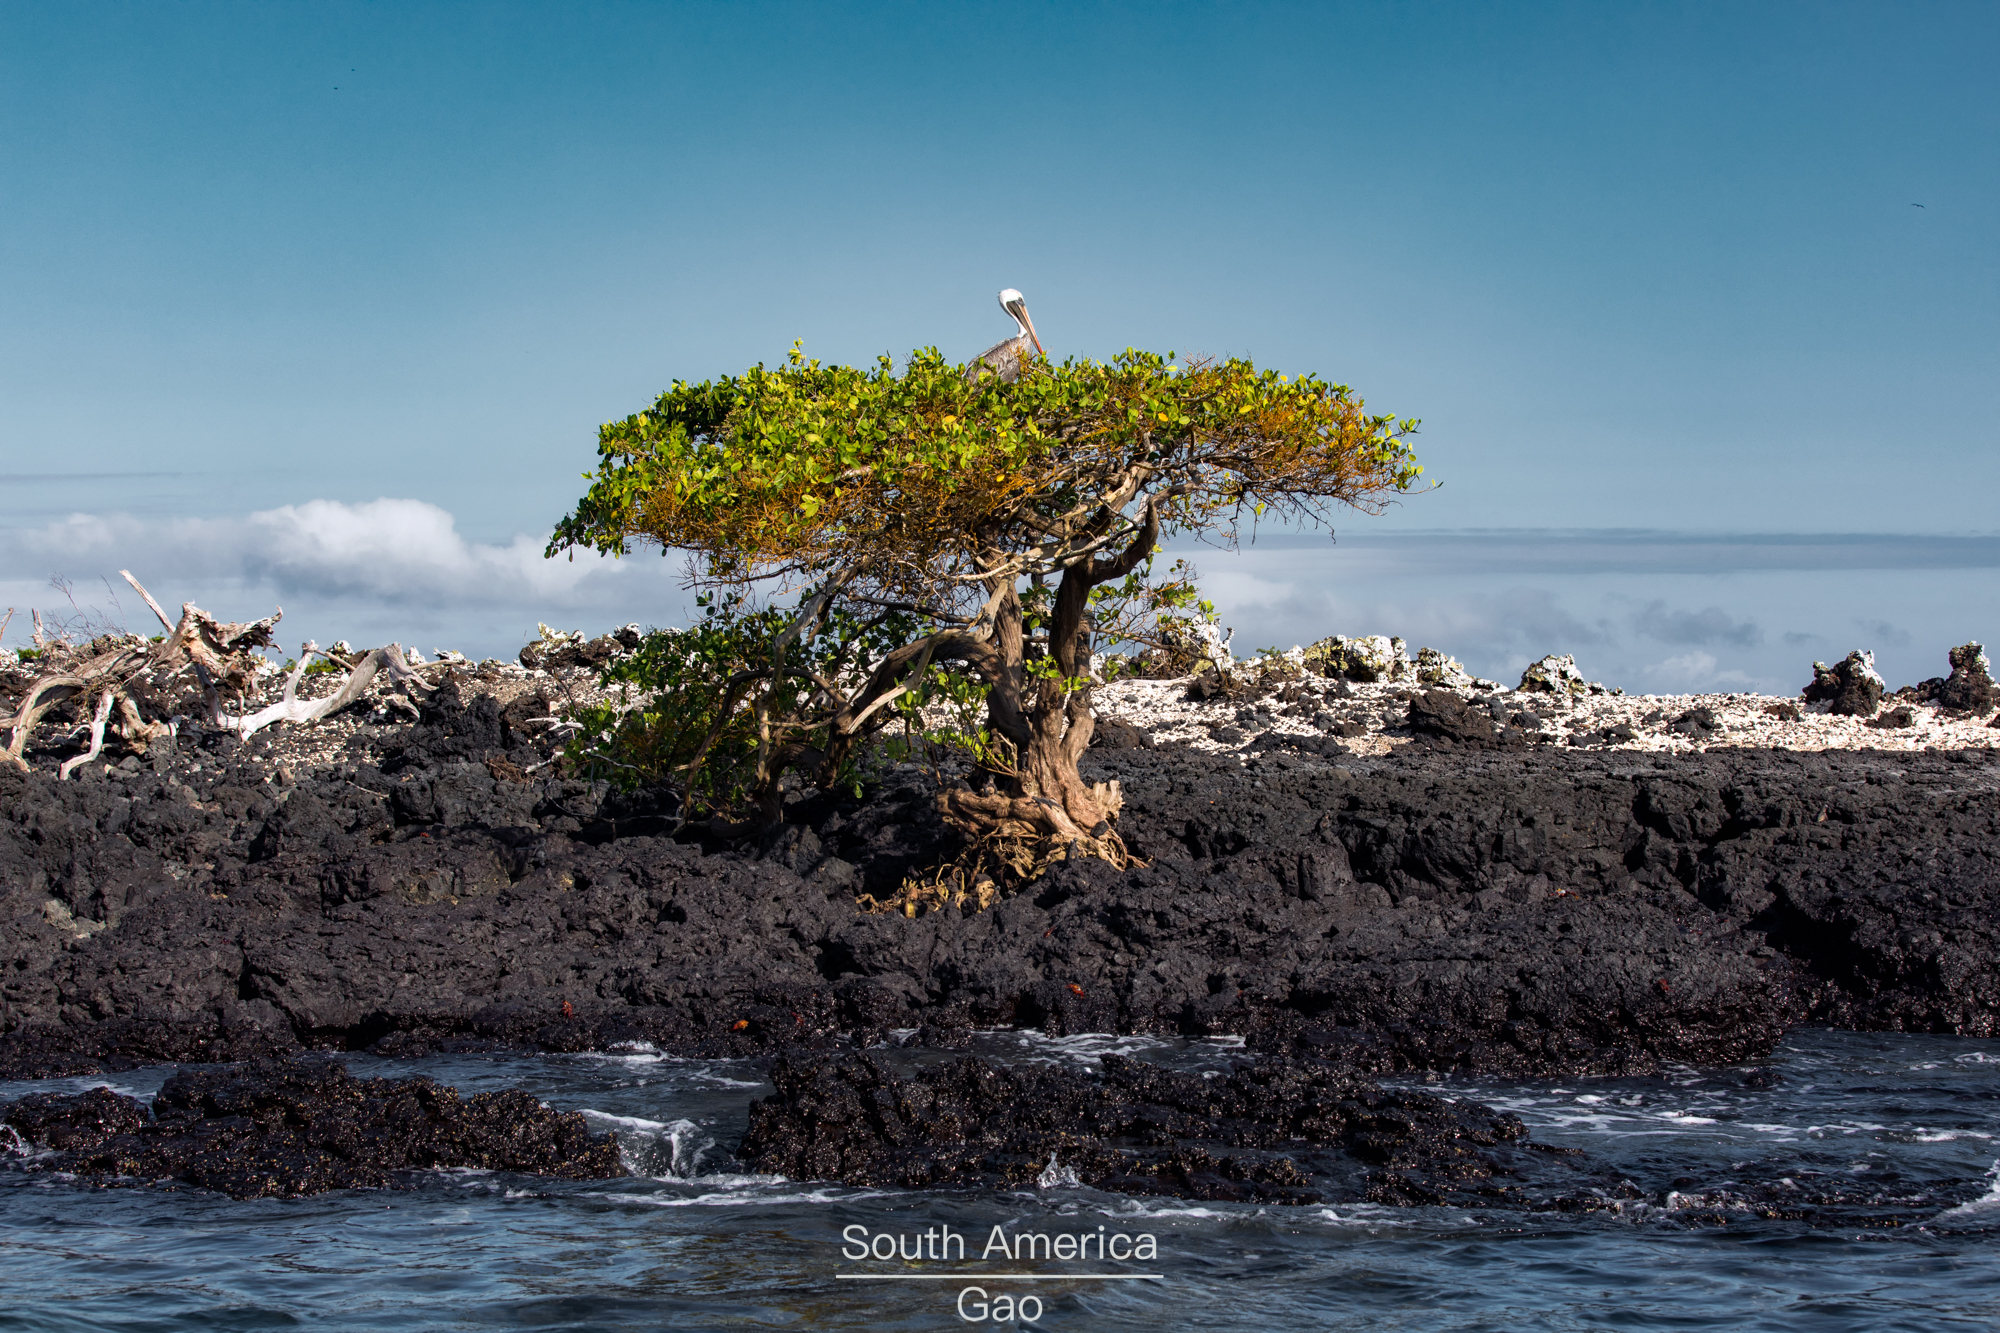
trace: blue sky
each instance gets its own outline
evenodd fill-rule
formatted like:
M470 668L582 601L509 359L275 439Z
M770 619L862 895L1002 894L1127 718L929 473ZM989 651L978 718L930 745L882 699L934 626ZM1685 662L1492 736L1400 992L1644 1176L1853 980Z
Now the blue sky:
M1730 534L1992 535L2000 416L2000 8L1984 5L1006 5L5 6L0 25L0 598L45 601L51 572L86 590L121 565L223 614L259 614L278 599L301 637L454 637L469 651L502 651L536 620L670 622L681 604L667 569L532 570L529 549L579 493L598 422L633 411L666 385L776 359L796 337L816 356L853 361L926 344L968 356L1010 331L992 292L1021 287L1053 352L1104 357L1128 345L1235 355L1349 382L1377 409L1424 418L1418 453L1442 487L1381 518L1344 521L1340 541L1202 559L1243 635L1262 643L1340 631L1459 635L1439 645L1493 671L1568 646L1626 684L1795 687L1809 658L1874 645L1909 678L1936 673L1949 643L2000 631L1989 547L1975 541L1913 568L1893 540L1789 571ZM1623 528L1705 536L1703 569L1639 560ZM1562 554L1523 558L1521 540L1464 534L1531 529Z

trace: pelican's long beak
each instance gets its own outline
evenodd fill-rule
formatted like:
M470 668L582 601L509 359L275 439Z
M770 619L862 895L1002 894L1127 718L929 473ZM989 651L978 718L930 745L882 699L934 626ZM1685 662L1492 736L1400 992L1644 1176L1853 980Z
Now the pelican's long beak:
M1021 309L1021 319L1026 325L1029 336L1039 355L1046 359L1046 354L1035 330L1032 319L1023 303Z

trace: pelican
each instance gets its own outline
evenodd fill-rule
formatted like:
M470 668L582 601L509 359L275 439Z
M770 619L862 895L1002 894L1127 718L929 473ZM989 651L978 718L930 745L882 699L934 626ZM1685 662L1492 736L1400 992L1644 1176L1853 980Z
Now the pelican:
M985 351L967 370L967 378L975 378L983 371L990 371L1006 383L1016 381L1027 358L1027 350L1031 343L1037 355L1045 355L1020 292L1010 288L999 291L998 297L1001 308L1017 323L1017 334Z

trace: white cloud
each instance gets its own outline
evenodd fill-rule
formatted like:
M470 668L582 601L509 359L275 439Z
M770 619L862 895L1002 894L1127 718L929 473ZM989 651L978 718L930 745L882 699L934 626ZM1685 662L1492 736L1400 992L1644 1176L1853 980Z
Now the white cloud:
M1871 633L1881 670L1897 683L1943 673L1945 648L1971 639L1999 640L2000 594L1982 572L1914 579L1904 570L1759 573L1726 579L1681 572L1564 572L1553 555L1548 572L1529 577L1475 544L1411 540L1363 551L1346 544L1260 545L1233 552L1190 546L1171 552L1192 556L1239 649L1307 643L1330 634L1392 634L1451 653L1476 672L1512 682L1526 662L1549 652L1574 652L1588 677L1633 689L1793 691L1813 658L1845 652L1857 612L1894 608L1901 646ZM543 560L543 532L487 542L468 539L447 509L417 499L385 498L362 503L317 499L229 518L166 518L117 513L77 514L37 526L0 529L0 608L21 607L5 643L21 642L28 606L73 617L69 603L47 583L52 574L73 579L78 602L131 629L151 630L150 618L116 574L129 567L169 609L190 600L227 619L248 619L285 608L281 634L289 652L304 638L455 648L476 656L510 656L533 635L536 621L595 633L633 620L644 625L687 624L693 607L680 582L682 560L646 550L616 561L580 551L573 560ZM1767 638L1755 627L1783 623L1800 629Z
M239 577L286 594L361 595L392 600L426 600L441 596L487 600L568 593L590 579L616 575L618 564L587 553L575 561L542 559L546 537L518 534L505 546L470 542L457 531L454 516L438 506L419 500L385 498L358 504L320 499L228 519L147 520L126 515L77 514L42 527L9 534L4 548L8 564L105 561L191 577Z
M443 595L480 598L567 594L592 577L604 577L603 560L591 555L578 562L543 559L545 539L518 534L506 546L470 543L457 532L453 515L435 505L410 499L382 499L354 506L320 499L250 515L246 566L264 573L277 586L333 593L363 594L392 599Z
M1745 671L1719 668L1719 661L1714 654L1697 650L1671 657L1643 668L1641 673L1655 690L1662 693L1715 693L1754 690L1759 683Z
M165 606L191 600L226 618L246 618L286 607L285 637L380 639L445 635L467 652L507 654L532 634L537 619L597 631L623 622L668 623L684 620L685 600L678 586L680 561L643 550L619 560L579 551L574 559L543 559L546 535L517 534L507 543L472 542L459 532L450 511L415 499L384 498L357 504L318 499L234 518L151 519L122 514L78 514L35 528L0 533L0 596L11 605L70 608L46 583L52 573L74 580L78 601L140 629L117 569L130 568Z

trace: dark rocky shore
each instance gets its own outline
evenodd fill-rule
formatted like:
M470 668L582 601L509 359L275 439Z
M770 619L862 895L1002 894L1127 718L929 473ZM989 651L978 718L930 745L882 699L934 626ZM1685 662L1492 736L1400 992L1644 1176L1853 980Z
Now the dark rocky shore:
M1040 1067L1002 1068L973 1057L899 1077L866 1054L829 1060L785 1054L773 1068L777 1094L754 1106L741 1152L762 1167L794 1178L837 1179L853 1185L1023 1187L1060 1180L1120 1193L1299 1204L1357 1200L1479 1206L1523 1197L1511 1161L1534 1151L1517 1117L1421 1093L1387 1091L1350 1070L1320 1061L1265 1059L1213 1080L1107 1054L1097 1077Z
M1795 1023L1993 1036L1999 1029L2000 769L1984 753L1717 750L1673 757L1463 745L1440 733L1380 759L1270 751L1250 760L1134 744L1090 753L1086 776L1123 783L1122 832L1143 868L1075 861L982 914L865 915L853 901L951 853L925 772L897 770L863 800L801 795L782 834L746 849L675 838L673 800L556 778L501 708L446 685L416 726L365 729L332 765L292 772L227 736L70 781L0 770L0 883L11 928L0 950L0 1074L15 1078L342 1049L391 1055L486 1047L580 1050L640 1041L694 1055L778 1053L780 1100L753 1120L749 1150L771 1170L938 1183L1014 1179L1035 1152L932 1144L918 1160L885 1129L831 1147L798 1119L803 1097L860 1096L874 1078L835 1038L868 1045L897 1030L949 1049L974 1027L1244 1035L1276 1079L1328 1080L1327 1105L1373 1096L1364 1074L1423 1069L1554 1075L1754 1061ZM1162 1075L1123 1067L1105 1077L1155 1081L1076 1112L1101 1129L1075 1165L1113 1188L1226 1189L1279 1198L1334 1169L1270 1158L1289 1110L1249 1133L1212 1108L1167 1139L1236 1142L1251 1158L1173 1148L1148 1161L1106 1156L1129 1105L1182 1105ZM1517 1135L1497 1119L1451 1129L1422 1152L1434 1193L1452 1154L1498 1152ZM1349 1121L1304 1136L1367 1156Z
M183 1069L173 1075L149 1105L101 1087L77 1095L37 1094L0 1106L0 1123L43 1151L30 1156L30 1169L63 1172L86 1179L180 1182L242 1198L312 1194L334 1189L391 1187L404 1173L455 1167L513 1171L566 1179L600 1179L624 1174L615 1138L591 1134L581 1113L553 1111L519 1089L464 1098L426 1078L356 1080L335 1060L259 1059L243 1064Z

